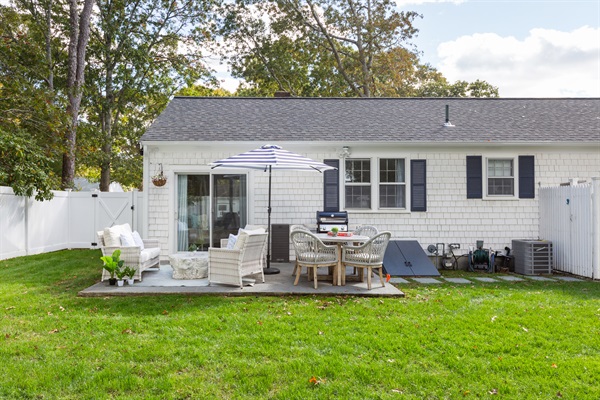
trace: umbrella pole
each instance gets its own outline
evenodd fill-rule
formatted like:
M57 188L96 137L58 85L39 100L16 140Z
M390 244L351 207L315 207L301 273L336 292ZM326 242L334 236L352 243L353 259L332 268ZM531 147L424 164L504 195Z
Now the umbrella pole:
M272 274L276 274L280 273L280 270L276 268L271 268L270 264L271 262L271 165L269 165L268 197L268 223L267 234L268 232L267 241L267 261L266 259L267 267L263 269L263 273L268 275Z

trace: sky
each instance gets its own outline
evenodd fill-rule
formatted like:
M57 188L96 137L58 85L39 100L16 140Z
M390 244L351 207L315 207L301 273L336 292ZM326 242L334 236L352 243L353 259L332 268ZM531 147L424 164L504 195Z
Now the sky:
M418 12L424 18L415 20L415 25L419 30L418 36L411 41L421 53L421 61L434 67L450 81L463 80L471 82L480 79L498 87L500 97L600 97L600 0L395 0L401 10ZM228 76L223 65L213 64L219 71L218 75L223 81L222 86L232 92L237 88L237 81Z

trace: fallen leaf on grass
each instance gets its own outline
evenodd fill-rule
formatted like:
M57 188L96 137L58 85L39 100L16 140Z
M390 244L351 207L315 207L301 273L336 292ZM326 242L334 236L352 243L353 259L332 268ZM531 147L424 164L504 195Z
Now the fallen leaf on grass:
M393 363L396 361L393 359L388 359L387 362L389 363Z
M526 327L522 327L522 328L525 332L529 332L527 328Z
M7 333L5 336L6 339L9 339L11 335Z
M168 315L168 311L167 310L163 310L162 314L164 315Z
M563 396L561 392L559 392L561 391L557 392L557 397L558 397L562 398Z
M498 316L494 316L491 318L491 322L494 322L497 317Z
M317 386L325 383L325 379L323 378L318 378L314 376L313 376L309 379L309 383L313 384L311 385Z
M133 334L133 331L129 328L128 328L124 330L120 333L125 334Z
M554 363L550 366L553 368L558 368L557 364Z
M319 335L323 335L325 333L323 331L319 331L318 333Z
M65 308L61 306L58 308L62 311L65 311Z
M491 389L493 390L487 392L491 395L497 395L498 393L497 389Z
M463 392L463 396L466 396L470 394L470 392L471 391L467 390Z
M11 306L4 309L9 310L15 309L15 306Z
M263 325L263 322L261 321L257 321L258 326L259 325Z
M395 393L403 394L403 391L399 389L393 389L391 390L394 394Z
M48 332L49 334L53 334L59 332L59 331L58 329L54 329Z

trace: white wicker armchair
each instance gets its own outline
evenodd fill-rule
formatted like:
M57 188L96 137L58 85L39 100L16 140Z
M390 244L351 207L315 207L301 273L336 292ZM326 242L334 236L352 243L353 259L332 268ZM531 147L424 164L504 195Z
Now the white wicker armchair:
M110 235L109 229L120 231L127 230L132 231L128 224L123 225L115 226L97 232L98 246L100 247L103 256L111 256L115 250L120 249L121 253L120 259L124 261L124 266L128 266L133 268L137 271L132 279L142 281L142 272L152 267L160 267L159 261L160 252L159 241L152 239L142 239L143 247L139 246L124 246L119 239L118 243L114 238L105 240L105 235ZM110 274L103 268L102 277L102 281L110 278Z
M347 245L342 247L342 266L344 269L349 266L368 270L367 277L367 286L370 291L371 288L371 277L373 269L378 269L381 283L384 288L385 284L383 274L383 260L385 252L391 236L391 232L381 232L363 244L357 246Z
M245 232L241 232L233 249L209 247L209 284L217 283L224 284L238 285L243 289L243 282L242 278L247 275L256 274L260 273L263 284L264 278L262 259L263 250L268 236L266 233L248 234Z
M300 230L296 230L291 233L291 239L294 246L296 259L296 265L295 269L296 277L294 285L298 284L299 278L301 273L302 267L306 267L310 278L311 268L314 282L314 289L318 288L317 270L321 267L334 268L337 266L339 260L337 246L335 245L326 245L316 236L308 231Z

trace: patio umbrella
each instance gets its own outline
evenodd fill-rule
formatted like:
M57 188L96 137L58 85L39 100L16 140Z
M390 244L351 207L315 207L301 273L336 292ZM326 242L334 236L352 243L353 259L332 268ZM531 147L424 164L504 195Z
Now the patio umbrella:
M271 234L271 174L273 169L305 171L315 171L322 172L326 170L336 169L336 168L289 151L283 149L279 146L266 144L259 148L221 160L210 163L212 168L236 168L259 169L269 173L268 200L268 236L269 238L267 248L267 267L263 269L265 274L278 274L279 270L270 266L271 258L270 250L271 250L270 238Z

